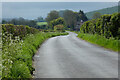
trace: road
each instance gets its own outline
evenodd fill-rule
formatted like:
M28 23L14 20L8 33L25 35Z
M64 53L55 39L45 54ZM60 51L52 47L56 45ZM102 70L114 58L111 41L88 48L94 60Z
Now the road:
M118 53L116 52L111 51L95 45L89 43L76 37L78 35L69 31L69 34L70 35L53 37L47 40L42 44L37 53L34 57L34 61L35 73L34 71L35 78L117 78L118 76Z

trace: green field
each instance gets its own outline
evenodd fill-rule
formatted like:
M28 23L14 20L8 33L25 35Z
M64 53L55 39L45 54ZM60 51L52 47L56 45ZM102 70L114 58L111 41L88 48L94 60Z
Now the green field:
M47 22L37 22L37 25L40 26L44 25L48 25Z

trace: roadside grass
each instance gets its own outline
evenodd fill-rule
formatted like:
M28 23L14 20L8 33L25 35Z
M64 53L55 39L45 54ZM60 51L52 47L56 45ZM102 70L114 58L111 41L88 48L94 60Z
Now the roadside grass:
M87 34L78 32L76 32L78 35L78 37L89 42L100 46L114 51L120 51L120 45L119 47L120 41L120 40L115 40L114 38L110 38L108 39L100 35L94 34L95 35L91 34Z
M24 40L19 39L19 37L15 37L17 38L14 40L13 40L9 37L12 36L8 34L8 36L6 35L2 35L4 36L3 38L3 42L6 42L3 45L3 56L2 54L3 59L2 66L3 66L2 73L2 79L6 79L10 78L13 79L13 78L17 80L17 79L26 78L32 78L33 71L35 70L32 65L32 58L41 44L47 39L51 37L62 35L67 35L68 33L51 32L46 33L44 32L43 32L38 32L40 33L25 35L27 36L22 39ZM7 43L6 41L7 39Z

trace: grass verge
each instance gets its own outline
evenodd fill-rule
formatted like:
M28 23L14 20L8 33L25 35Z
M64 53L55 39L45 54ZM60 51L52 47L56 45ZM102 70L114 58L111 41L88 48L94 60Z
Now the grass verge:
M91 43L96 44L102 47L115 51L120 51L119 47L120 41L120 40L115 40L114 38L110 38L108 39L100 35L94 34L95 35L90 34L80 33L81 32L76 32L78 35L78 37Z

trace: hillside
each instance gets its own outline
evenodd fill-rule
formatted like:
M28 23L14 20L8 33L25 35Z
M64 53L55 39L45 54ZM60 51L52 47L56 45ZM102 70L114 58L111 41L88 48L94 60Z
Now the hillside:
M111 7L98 10L85 13L87 14L85 15L89 18L87 19L92 19L92 17L95 12L99 12L103 15L104 14L111 14L117 12L118 12L118 6L113 6L115 7Z

